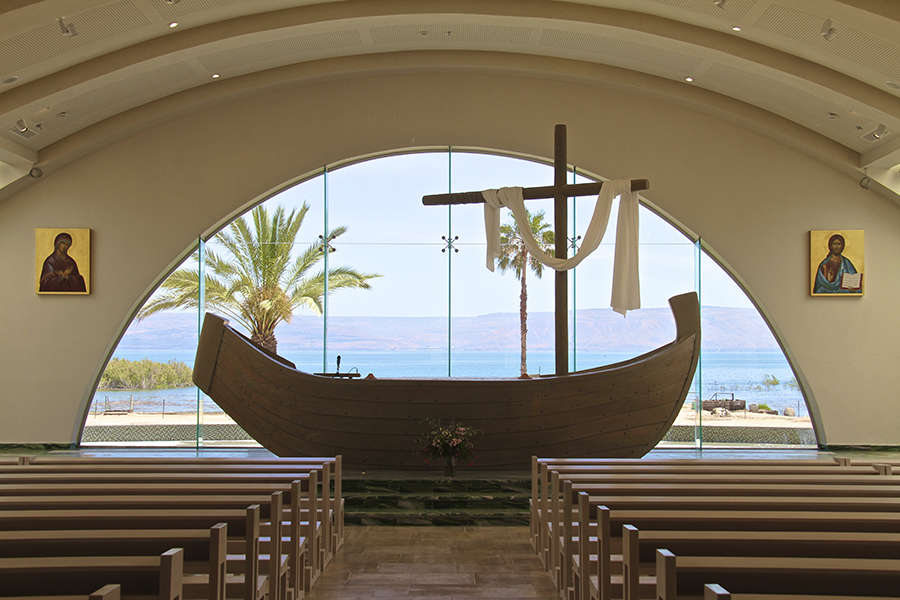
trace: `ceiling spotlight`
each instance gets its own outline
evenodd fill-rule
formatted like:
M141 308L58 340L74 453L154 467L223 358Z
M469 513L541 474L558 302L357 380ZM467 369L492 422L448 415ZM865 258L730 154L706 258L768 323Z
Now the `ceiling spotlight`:
M726 2L726 0L713 0L713 4L717 7L721 9L723 9Z
M895 81L889 81L884 85L891 88L896 90L900 90L900 83L899 83ZM6 81L3 82L6 83Z
M173 29L179 26L179 24L177 21L173 21L168 24L169 29Z
M694 78L691 76L687 76L683 79L687 82L690 83L694 81Z
M29 176L33 178L37 179L43 176L43 170L39 167L32 167L29 172Z
M212 79L216 79L220 78L220 74L218 73L213 73L211 76Z
M12 75L7 77L2 80L2 84L6 85L14 83L19 80L19 76L15 75Z
M18 119L15 124L16 128L20 133L24 133L28 132L29 128L25 120L23 119Z
M164 0L166 4L170 5L174 5L179 3L181 1L179 0Z
M830 41L836 32L836 30L833 26L831 19L826 19L824 22L820 31L820 35L827 41Z
M77 32L74 25L70 23L68 24L65 22L64 17L59 17L57 20L58 25L62 35L68 37L73 37L77 35Z
M743 29L739 26L736 25L731 27L731 30L737 32L739 32Z
M833 112L829 112L828 114L827 112L828 119L833 120L834 120L840 117L839 116L838 113Z
M888 132L888 129L886 125L882 123L883 124L879 124L877 128L861 136L865 140L871 143L877 142L886 136ZM861 127L857 126L857 131L862 131Z
M859 186L862 188L867 190L870 189L871 183L871 179L869 176L865 175L860 179L859 184Z

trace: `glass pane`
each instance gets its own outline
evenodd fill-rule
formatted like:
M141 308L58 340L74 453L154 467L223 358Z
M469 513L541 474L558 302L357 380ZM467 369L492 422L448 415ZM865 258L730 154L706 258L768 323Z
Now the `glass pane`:
M516 275L515 265L521 262L521 251L514 247L514 237L502 235L504 225L517 232L511 212L501 209L501 252L505 247L502 241L508 238L510 262L505 272L499 261L493 273L485 268L486 249L483 204L452 206L452 229L458 251L453 253L451 277L452 349L452 376L457 377L516 377L521 374L522 334L522 279ZM452 156L452 192L515 186L524 187L553 184L553 169L547 165L506 157L454 152ZM555 370L554 347L554 315L553 270L542 266L536 271L530 264L525 270L525 289L526 366L528 374L551 373ZM544 218L539 224L549 231L553 230L553 199L526 201L526 207L534 216L543 212Z
M363 376L371 373L378 377L442 377L447 375L447 254L441 252L447 232L447 207L422 206L422 196L447 191L448 159L446 152L387 157L348 166L328 173L328 228L346 227L346 231L333 240L334 252L329 255L329 269L344 267L363 275L378 275L368 280L369 289L329 287L332 292L328 299L327 344L327 372L335 372L338 354L342 358L341 371L357 370Z
M94 394L82 438L82 445L195 446L197 425L197 390L190 381L198 337L196 300L198 296L197 283L198 254L194 251L149 299L144 308L156 305L162 308L141 319L137 318L131 323L114 351ZM168 289L173 289L179 272L194 272L194 280L193 305L167 307L164 302Z
M248 253L239 245L229 244L228 239L242 239L235 221L206 243L208 279L228 284L234 280L225 269L241 269L255 285L242 290L235 298L242 306L254 305L261 296L264 302L283 297L271 295L260 296L265 281L257 274L271 270L263 267L279 265L280 273L275 281L286 299L293 296L293 290L304 287L304 282L314 278L321 266L319 235L323 230L324 176L318 176L276 194L241 217L257 251L255 260L248 260ZM322 361L322 338L323 318L308 298L291 302L286 317L281 317L274 331L263 331L254 326L260 319L249 321L237 318L240 313L234 302L219 302L211 285L206 291L206 310L223 314L242 332L295 363L297 368L310 371L319 369ZM200 438L203 446L245 446L258 444L208 397L204 396L200 418ZM273 238L261 237L253 217L263 211L267 222L272 223L278 211L282 211L282 229L286 232ZM306 268L297 278L292 279L292 271L301 257L308 257ZM288 223L296 223L299 218L301 224L292 238ZM247 312L257 314L264 309L258 308ZM224 270L215 266L220 262L227 266Z
M804 445L811 446L816 444L808 409L794 373L766 323L741 289L712 258L704 252L701 259L702 301L702 360L703 440L706 447L719 445L738 446Z

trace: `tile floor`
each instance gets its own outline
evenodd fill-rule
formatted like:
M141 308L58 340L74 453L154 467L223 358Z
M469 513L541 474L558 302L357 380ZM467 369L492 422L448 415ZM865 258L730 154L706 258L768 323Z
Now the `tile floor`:
M527 527L414 527L346 526L345 543L312 591L309 600L351 600L375 598L420 598L447 600L477 599L481 598L547 600L554 598L554 587L529 545Z

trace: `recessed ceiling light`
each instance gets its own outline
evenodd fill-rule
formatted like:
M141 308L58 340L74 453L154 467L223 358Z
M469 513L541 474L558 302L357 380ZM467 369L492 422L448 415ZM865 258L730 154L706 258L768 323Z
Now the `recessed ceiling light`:
M6 77L2 80L2 84L6 85L14 83L19 80L19 76L15 75L14 75Z
M211 76L212 79L216 79L220 78L220 74L218 73L213 73Z
M67 111L61 111L56 114L57 118L63 119L67 118L68 114Z
M900 83L899 83L895 81L888 81L887 83L886 81L886 86L891 88L900 90ZM4 83L6 83L5 80Z
M739 32L743 29L739 26L736 25L731 27L732 31Z
M830 113L827 113L828 118L832 120L839 118L839 117L838 113L832 112L828 112Z
M169 29L173 29L179 26L179 24L177 21L173 21L168 24Z
M713 4L717 7L723 10L726 0L713 0Z
M694 78L691 76L687 76L683 79L687 82L689 82L689 83L694 81Z
M822 26L820 30L820 34L826 41L830 41L836 32L836 30L833 26L831 19L829 18L824 21Z
M173 5L177 4L181 1L179 0L164 0L166 4Z

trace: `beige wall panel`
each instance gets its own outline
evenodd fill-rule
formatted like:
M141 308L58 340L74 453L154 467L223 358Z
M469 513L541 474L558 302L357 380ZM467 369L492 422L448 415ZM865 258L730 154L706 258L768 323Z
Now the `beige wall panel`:
M466 145L551 156L553 123L569 123L569 159L592 173L612 177L649 177L653 186L648 198L704 238L741 277L779 331L819 415L828 444L897 444L900 425L898 350L900 279L900 208L858 187L854 180L794 150L721 119L688 109L655 95L510 75L448 71L333 80L261 91L155 127L70 164L0 204L0 255L5 256L4 283L0 288L4 340L0 348L3 413L0 443L75 441L101 365L114 340L150 288L201 233L241 206L300 174L348 157L412 146ZM33 290L33 227L85 226L94 229L94 285L89 297L38 297ZM808 230L828 228L864 229L866 233L866 295L862 298L811 298L808 294Z

